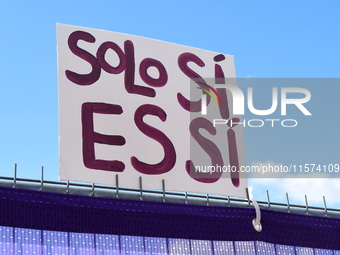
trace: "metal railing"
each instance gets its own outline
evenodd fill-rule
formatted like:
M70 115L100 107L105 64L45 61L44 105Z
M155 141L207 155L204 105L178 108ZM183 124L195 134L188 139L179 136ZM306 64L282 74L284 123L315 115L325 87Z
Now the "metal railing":
M104 185L73 182L53 181L44 180L44 167L41 168L41 180L34 179L20 178L17 177L17 168L15 164L14 173L14 177L0 177L0 186L34 190L58 193L101 197L153 201L187 204L205 205L210 206L241 207L246 207L253 206L252 202L249 198L249 192L246 188L247 199L224 196L183 192L169 191L165 191L165 183L163 179L162 185L163 190L142 189L142 178L139 179L140 188L135 188L119 187L119 176L116 174L115 182L115 186ZM261 209L266 209L291 213L305 214L315 216L320 216L336 218L340 218L340 209L327 208L326 199L327 198L323 197L324 207L309 206L307 196L305 196L305 205L290 204L288 193L286 193L286 203L278 203L270 201L269 191L267 191L267 201L257 201Z

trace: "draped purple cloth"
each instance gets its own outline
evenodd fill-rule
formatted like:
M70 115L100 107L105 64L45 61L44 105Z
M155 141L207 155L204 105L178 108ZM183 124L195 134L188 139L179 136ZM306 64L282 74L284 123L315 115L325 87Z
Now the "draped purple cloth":
M294 214L261 209L263 232L255 232L251 222L255 217L255 208L244 208L205 206L142 201L82 196L0 187L1 210L0 217L0 254L18 254L27 250L31 251L35 249L44 254L132 254L126 251L130 250L135 254L288 254L339 254L340 246L340 219Z

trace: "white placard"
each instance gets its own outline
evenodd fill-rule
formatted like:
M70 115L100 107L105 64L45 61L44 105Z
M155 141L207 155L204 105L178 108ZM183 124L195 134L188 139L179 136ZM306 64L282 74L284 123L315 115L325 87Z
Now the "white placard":
M108 31L57 24L58 46L59 114L59 149L60 179L111 185L115 185L115 175L119 174L119 185L125 187L139 188L139 176L143 181L143 188L161 190L164 178L166 190L246 197L247 178L240 172L239 181L236 185L231 180L229 173L223 173L222 177L210 183L198 178L191 178L186 169L190 155L190 133L189 128L192 116L185 108L185 98L190 100L190 87L194 86L190 78L215 78L216 66L220 67L225 77L235 77L234 60L232 56L151 39ZM238 160L240 165L245 165L245 154L242 127L235 128ZM221 150L224 164L229 166L228 139L218 142L217 147ZM212 134L199 130L202 136L214 141ZM201 112L193 113L202 118ZM207 160L211 161L207 153ZM198 94L196 101L200 99Z

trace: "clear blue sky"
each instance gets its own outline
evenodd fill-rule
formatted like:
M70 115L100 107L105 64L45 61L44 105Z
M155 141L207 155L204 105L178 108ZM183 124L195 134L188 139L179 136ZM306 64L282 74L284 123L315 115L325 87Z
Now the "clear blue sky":
M56 23L60 23L113 31L142 36L233 55L235 59L237 77L268 78L339 78L340 54L339 45L340 3L336 1L227 1L222 0L200 1L67 1L17 1L1 0L0 5L0 67L1 81L0 106L2 110L0 130L0 176L12 176L14 163L18 163L18 176L39 179L41 166L45 166L45 179L58 180L58 105ZM300 86L310 89L312 96L310 107L313 117L301 120L301 126L293 130L273 129L245 129L246 150L248 163L271 161L276 164L304 163L340 163L339 152L338 118L340 85L321 85ZM262 181L250 181L255 190L255 198L260 200L265 198L265 190L269 189L272 195L272 200L284 200L286 189L290 189L292 199L298 203L303 201L305 193L319 197L314 201L322 199L322 195L327 195L330 204L339 208L340 204L336 197L340 190L337 183L340 179L315 181L307 180L302 185L291 180L281 181L282 186L278 188L278 182Z

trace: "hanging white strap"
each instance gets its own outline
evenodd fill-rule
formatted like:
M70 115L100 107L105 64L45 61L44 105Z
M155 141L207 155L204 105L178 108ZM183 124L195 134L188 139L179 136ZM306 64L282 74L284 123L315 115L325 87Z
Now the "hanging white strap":
M261 218L261 213L260 208L257 202L253 197L252 192L252 187L250 187L248 188L249 194L249 198L252 202L254 206L256 214L256 218L252 221L253 226L256 231L260 232L262 231Z
M262 231L261 218L261 213L258 203L257 204L256 200L253 199L251 200L255 208L256 213L256 217L252 222L253 226L256 231L260 232Z

